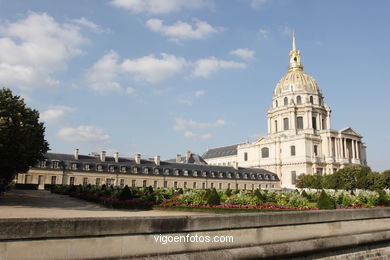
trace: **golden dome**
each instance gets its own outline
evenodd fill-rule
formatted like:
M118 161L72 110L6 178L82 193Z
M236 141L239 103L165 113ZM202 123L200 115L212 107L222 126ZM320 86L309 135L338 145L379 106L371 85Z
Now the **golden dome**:
M309 75L303 71L297 70L295 71L290 71L278 82L274 91L274 96L277 96L292 93L292 92L314 94L321 95L321 93L318 85L314 78Z
M314 78L309 75L303 71L303 67L300 61L300 52L296 48L295 37L295 33L293 34L292 49L289 54L290 58L290 64L288 69L288 73L283 77L281 79L276 86L274 93L274 97L287 94L290 94L294 92L305 93L317 95L322 95L318 85Z

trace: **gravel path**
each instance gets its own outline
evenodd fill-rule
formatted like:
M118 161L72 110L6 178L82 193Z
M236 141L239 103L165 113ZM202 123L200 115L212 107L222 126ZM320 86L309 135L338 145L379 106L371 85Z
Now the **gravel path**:
M97 204L84 201L65 195L52 194L48 191L32 190L14 190L7 192L4 196L0 196L0 219L9 218L58 218L93 217L118 217L141 216L170 216L191 215L208 214L206 213L202 213L175 211L151 210L124 210L108 209Z

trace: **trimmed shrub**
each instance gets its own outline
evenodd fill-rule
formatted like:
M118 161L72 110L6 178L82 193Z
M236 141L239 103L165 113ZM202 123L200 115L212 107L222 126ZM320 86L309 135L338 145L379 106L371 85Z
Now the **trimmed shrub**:
M320 209L334 209L335 207L334 203L324 190L322 190L317 202L317 207Z
M378 195L377 204L377 205L384 206L390 206L390 202L387 197L386 194L386 192L382 190L377 190Z
M207 204L210 205L220 205L220 197L215 188L214 188L212 189L211 189L210 193L207 199Z
M119 196L119 200L127 200L132 199L132 193L129 187L127 185L120 191Z

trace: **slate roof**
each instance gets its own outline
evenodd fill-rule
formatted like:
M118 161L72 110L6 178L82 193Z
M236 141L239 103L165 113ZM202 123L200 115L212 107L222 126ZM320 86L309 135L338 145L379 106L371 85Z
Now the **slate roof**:
M191 153L189 158L187 162L186 157L187 156L181 156L181 163L188 163L203 164L207 164L207 163L201 156L197 154ZM170 160L166 160L166 162L175 163L176 163L176 159L168 159Z
M233 145L221 147L210 149L205 153L202 156L202 158L207 159L221 157L237 155L237 149L238 143L237 145Z
M44 166L40 161L34 168L44 168L56 170L70 171L97 172L113 174L119 173L124 174L150 174L192 177L200 177L222 179L250 179L254 181L280 181L277 175L267 170L256 168L240 168L236 169L229 166L217 166L204 164L188 163L180 163L165 161L161 161L159 166L152 160L146 160L142 159L140 164L137 164L133 158L127 158L119 157L118 163L116 163L114 157L106 156L105 162L101 161L99 156L79 155L79 159L75 160L74 156L70 154L46 153ZM85 169L88 164L89 170ZM133 172L136 167L137 172ZM100 171L97 166L101 167Z

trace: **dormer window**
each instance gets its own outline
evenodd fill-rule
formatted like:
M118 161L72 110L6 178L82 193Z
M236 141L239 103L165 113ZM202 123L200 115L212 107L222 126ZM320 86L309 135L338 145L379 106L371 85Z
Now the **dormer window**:
M196 177L198 176L198 171L193 171L193 176Z
M110 166L109 169L110 172L115 172L115 166Z
M72 167L71 165L72 170L77 170L77 164L76 163L72 163Z
M98 165L97 167L97 171L102 172L103 170L103 166L102 165Z
M170 174L170 170L169 169L165 169L164 172L165 175L169 175Z
M202 174L203 177L207 177L207 172L205 171L203 171Z
M54 169L58 169L59 167L59 161L52 161L52 166Z
M126 173L127 169L127 167L126 166L122 166L121 168L121 172L124 173Z
M90 171L90 166L91 165L87 164L85 165L84 166L84 170L86 171Z
M224 177L224 173L222 172L220 172L219 175L220 178L223 178Z
M178 176L179 174L179 170L177 169L174 170L174 175Z
M189 175L189 171L188 170L184 170L184 174L182 175L187 176Z
M149 173L149 169L148 168L144 168L143 170L144 174L148 174Z
M40 168L46 168L46 160L42 161L40 163Z
M158 175L160 173L158 168L155 168L154 170L154 174Z
M133 167L133 173L138 173L138 168L137 167Z

